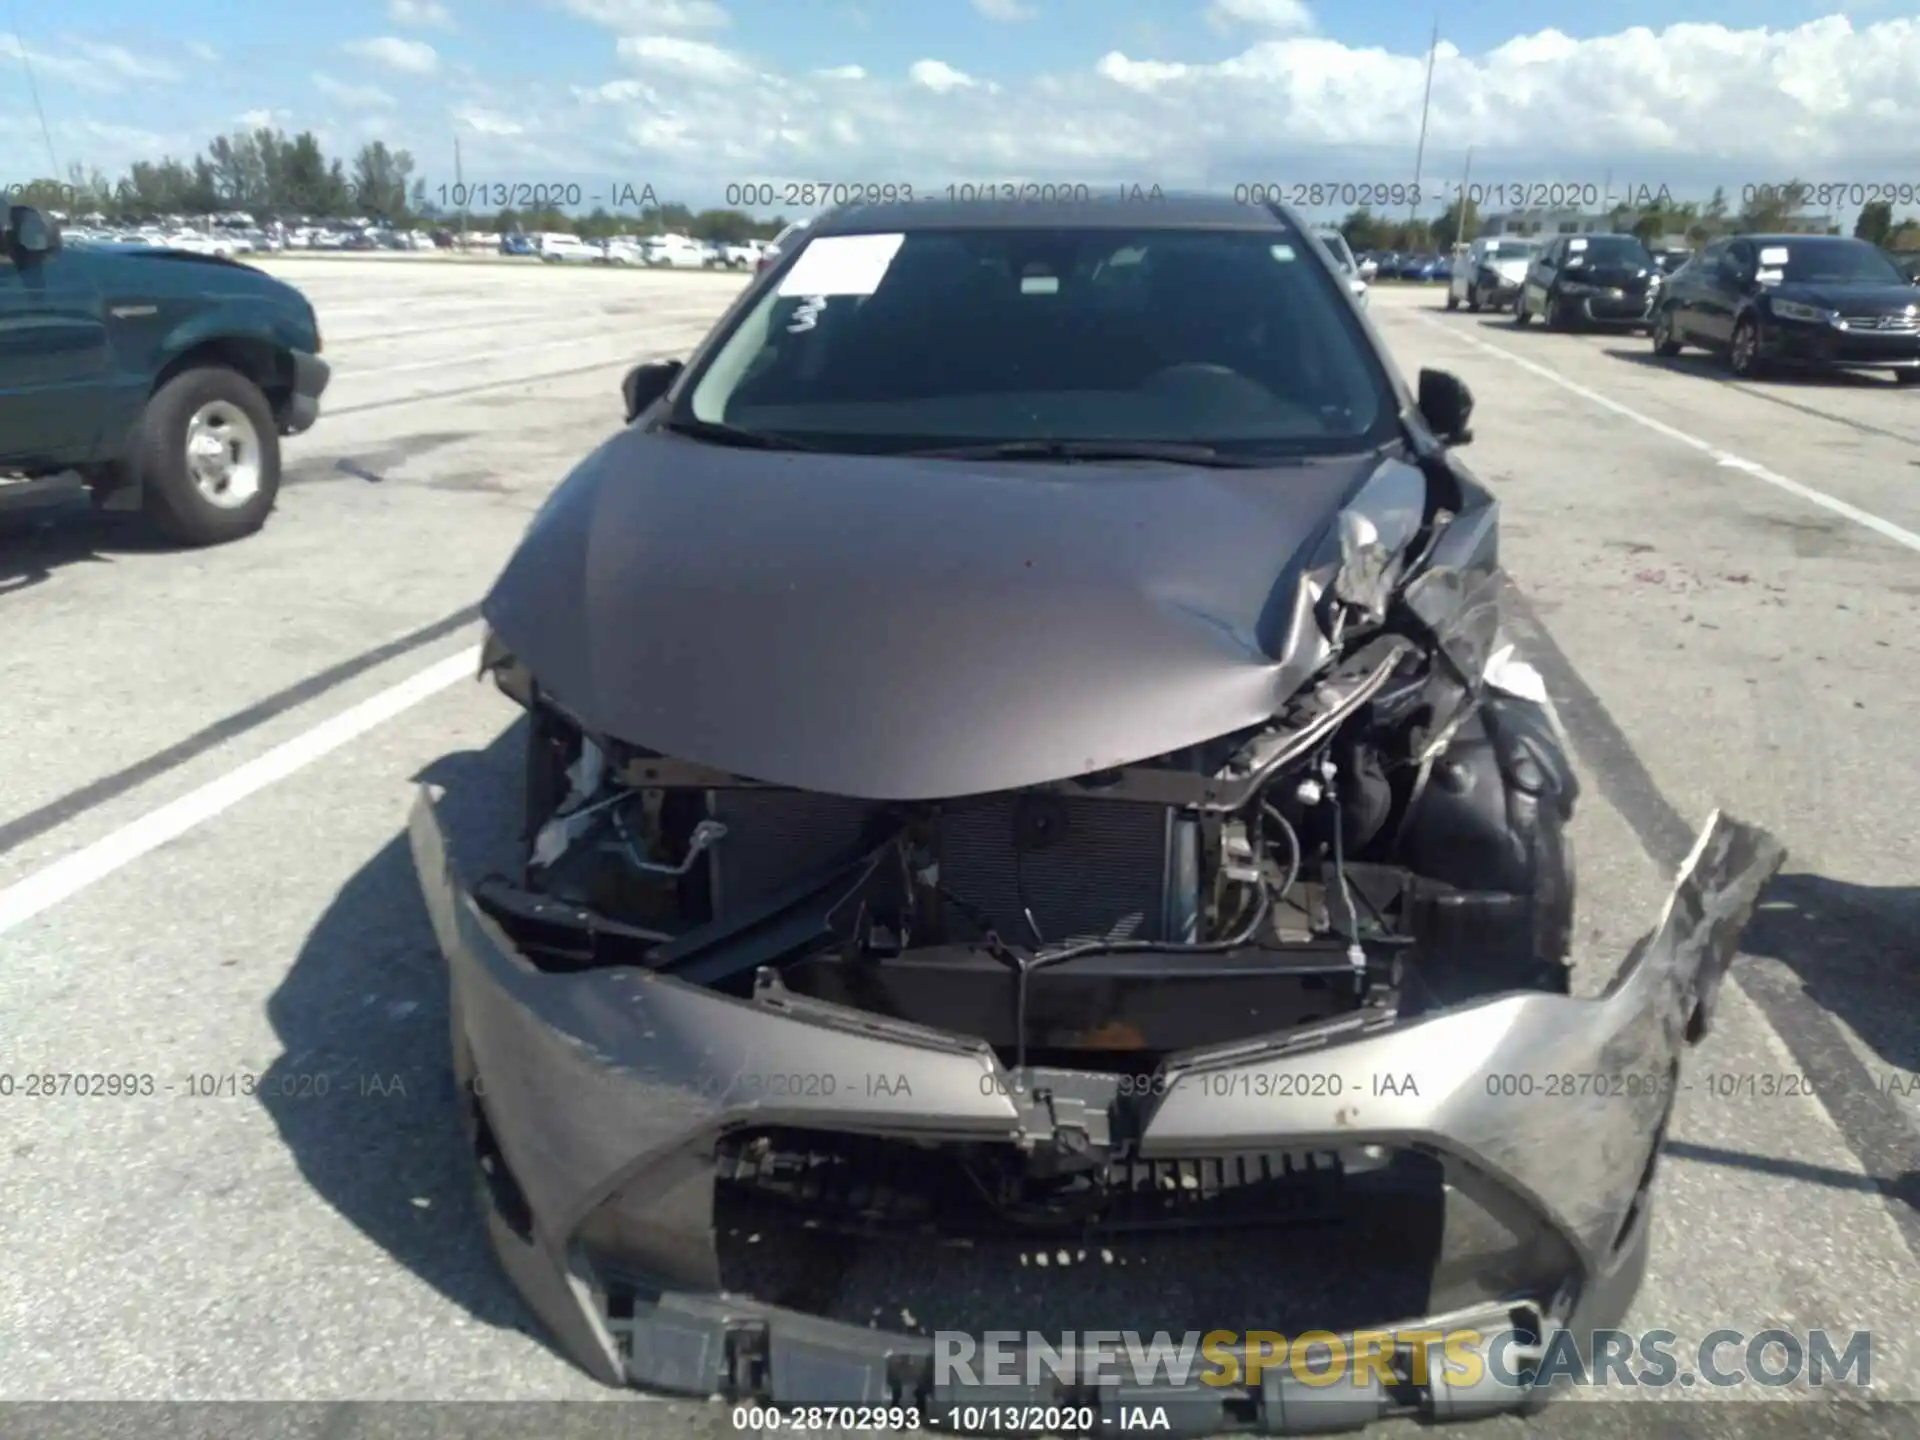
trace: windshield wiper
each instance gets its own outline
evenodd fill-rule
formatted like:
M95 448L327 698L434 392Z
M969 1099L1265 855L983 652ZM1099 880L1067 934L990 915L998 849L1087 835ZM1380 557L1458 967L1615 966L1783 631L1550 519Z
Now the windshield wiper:
M1199 466L1230 468L1264 467L1287 462L1283 459L1226 453L1204 443L1108 440L1032 439L977 445L942 447L904 452L918 457L995 460L1089 461L1138 459Z
M690 419L665 421L657 428L711 443L742 448L788 451L817 451L819 447L797 439L775 433L751 430L721 423Z

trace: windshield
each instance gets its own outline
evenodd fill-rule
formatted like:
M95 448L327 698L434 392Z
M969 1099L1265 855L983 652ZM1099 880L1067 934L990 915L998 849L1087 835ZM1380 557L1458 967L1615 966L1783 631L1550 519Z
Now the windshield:
M1909 281L1883 252L1867 242L1833 238L1783 244L1761 243L1759 250L1761 271L1782 270L1784 281L1804 283L1868 283L1906 286ZM1777 257L1784 254L1784 266Z
M1624 235L1598 235L1587 237L1584 248L1568 256L1569 264L1582 260L1594 265L1652 267L1652 256L1636 237Z
M782 279L743 314L688 386L677 418L793 438L811 447L872 454L1036 440L1197 443L1252 457L1366 450L1391 438L1400 408L1392 382L1336 279L1312 255L1299 232L991 228L881 235L816 236L805 242Z
M1485 263L1491 264L1530 259L1537 254L1540 248L1537 243L1521 242L1515 241L1489 245L1485 253Z

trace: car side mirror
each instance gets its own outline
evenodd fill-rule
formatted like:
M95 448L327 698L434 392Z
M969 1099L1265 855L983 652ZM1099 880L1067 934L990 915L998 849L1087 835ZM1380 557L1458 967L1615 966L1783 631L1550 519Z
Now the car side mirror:
M622 383L627 422L631 422L665 395L684 368L684 362L677 360L660 362L650 362L637 366L628 372Z
M1472 434L1469 424L1474 404L1471 392L1463 381L1450 372L1423 368L1419 373L1418 408L1429 429L1444 445L1457 446L1471 442Z
M59 249L59 235L57 227L37 208L25 205L16 205L9 208L6 225L9 248L18 259L48 255Z

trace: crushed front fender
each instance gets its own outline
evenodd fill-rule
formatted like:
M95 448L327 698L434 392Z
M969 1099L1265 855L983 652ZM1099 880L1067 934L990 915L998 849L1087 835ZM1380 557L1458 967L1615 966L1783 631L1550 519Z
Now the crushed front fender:
M724 1136L754 1127L1030 1149L1052 1142L1062 1107L1041 1105L986 1043L766 988L735 999L632 966L556 974L536 968L472 896L455 867L430 794L420 793L410 835L429 915L450 970L455 1063L493 1244L510 1276L571 1358L604 1381L794 1404L934 1404L938 1398L930 1339L833 1321L723 1290L714 1212L716 1153ZM1687 1047L1705 1034L1742 930L1785 853L1765 831L1715 814L1699 838L1655 926L1599 998L1521 992L1411 1019L1337 1024L1168 1058L1129 1140L1141 1159L1177 1161L1277 1147L1342 1154L1384 1151L1422 1156L1444 1175L1442 1240L1422 1311L1378 1316L1379 1326L1404 1331L1527 1312L1530 1342L1618 1323L1644 1267L1651 1182ZM1324 1426L1333 1412L1272 1374L1242 1395L1183 1392L1196 1432L1249 1427L1279 1434ZM1437 1373L1389 1393L1342 1390L1344 1424L1412 1411L1434 1417L1523 1407L1539 1397L1511 1385L1462 1394ZM1114 1100L1113 1076L1073 1071L1081 1112ZM1106 1406L1119 1391L1093 1382L1038 1398ZM828 1094L766 1085L765 1076L842 1076ZM857 1076L907 1077L875 1094ZM1033 1397L982 1393L970 1399L991 1405Z

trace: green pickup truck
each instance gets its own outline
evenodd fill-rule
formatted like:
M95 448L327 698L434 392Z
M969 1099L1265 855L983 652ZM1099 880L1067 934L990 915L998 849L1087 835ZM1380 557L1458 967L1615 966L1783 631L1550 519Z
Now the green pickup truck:
M63 245L57 226L34 208L14 205L0 230L0 507L81 480L103 510L142 510L159 530L180 543L204 545L235 539L261 528L274 505L280 481L279 439L312 426L330 374L312 306L296 288L250 266L219 257L148 247Z

